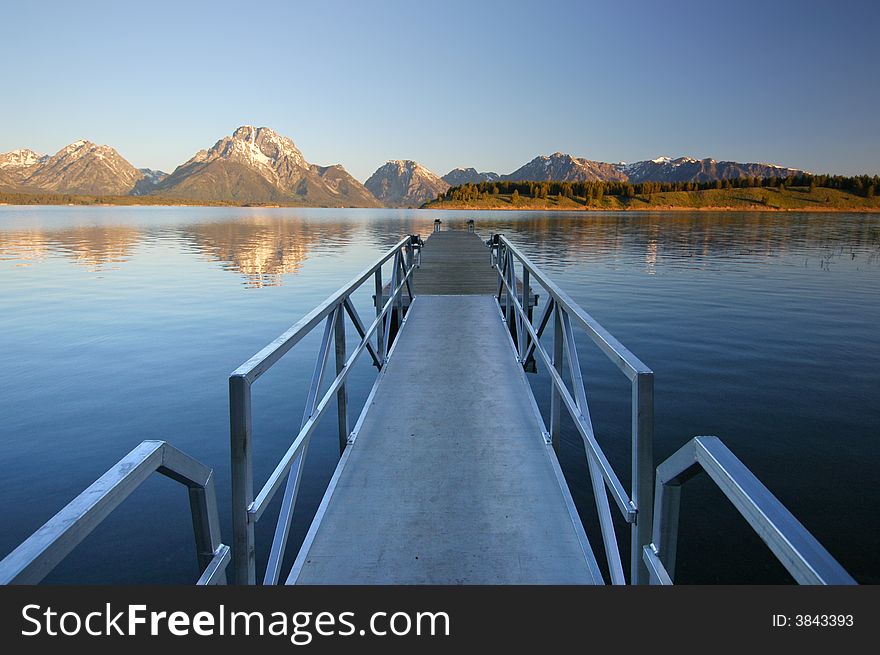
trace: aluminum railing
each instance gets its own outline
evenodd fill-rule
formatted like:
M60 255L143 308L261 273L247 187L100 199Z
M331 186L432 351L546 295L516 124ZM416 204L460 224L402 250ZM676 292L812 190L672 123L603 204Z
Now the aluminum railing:
M550 428L544 438L558 447L563 404L571 417L584 443L610 577L613 584L626 584L607 494L610 492L624 520L631 525L631 554L630 581L634 584L648 584L648 570L642 563L641 552L652 540L653 422L653 372L588 314L514 246L504 235L496 234L489 239L490 261L499 274L498 302L505 295L504 319L515 335L517 358L524 366L535 353L543 360L552 379ZM628 494L595 438L575 342L574 325L580 326L609 359L627 376L631 383L631 489ZM534 323L529 301L533 280L546 290L548 297L538 321ZM552 317L554 324L552 354L546 351L539 340ZM568 388L562 378L564 361L567 360L572 389ZM521 279L521 291L517 291L517 278Z
M229 378L233 532L233 567L237 584L256 584L254 527L286 478L286 486L263 580L264 585L278 582L308 447L312 434L334 397L337 401L338 430L340 453L355 439L363 417L363 412L350 433L347 413L348 405L345 381L363 350L369 352L376 367L381 370L388 356L393 312L396 316L398 326L402 325L404 288L413 301L412 274L420 259L421 238L408 235L361 273L267 346L234 371ZM254 496L252 446L251 385L265 372L323 321L324 329L298 434L258 493ZM366 329L350 298L370 277L374 277L376 318ZM331 340L334 344L336 376L323 396L319 398L329 357ZM347 356L345 331L346 313L361 339L351 354ZM382 265L393 259L389 299L383 299ZM375 333L376 344L370 343Z
M72 501L0 562L0 584L35 584L41 581L116 508L154 472L158 472L185 485L188 489L199 565L202 572L197 585L226 584L226 567L230 559L229 547L221 543L220 527L213 474L212 470L164 441L144 441Z
M704 470L799 584L857 584L854 580L814 537L716 436L702 436L692 439L657 468L655 494L653 542L643 548L643 559L649 571L652 584L672 584L675 572L678 532L681 485Z

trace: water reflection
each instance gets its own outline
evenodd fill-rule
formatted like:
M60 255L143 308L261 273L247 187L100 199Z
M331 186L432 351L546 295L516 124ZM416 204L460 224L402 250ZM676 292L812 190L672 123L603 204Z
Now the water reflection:
M0 260L13 260L19 265L30 265L44 260L51 256L59 255L69 259L92 272L101 272L130 260L141 235L137 228L125 226L85 226L59 230L30 230L19 232L0 231Z
M223 269L238 272L245 277L245 286L256 288L282 285L284 275L297 273L313 250L338 248L351 242L355 226L349 222L331 222L317 223L306 221L296 221L272 217L247 217L236 221L205 223L187 226L181 229L179 237L196 251L213 260L218 261Z
M880 259L880 228L874 217L854 214L707 213L626 214L614 213L487 212L477 215L477 229L483 236L502 231L525 247L536 262L552 268L598 261L610 267L638 264L650 276L668 267L706 268L709 259L730 258L750 263L809 250L804 265L830 270L834 261L843 257L859 265L876 265ZM55 257L67 259L95 274L115 269L134 258L137 245L162 241L179 251L194 253L242 276L244 287L257 288L282 285L286 276L298 274L307 258L319 252L340 252L353 243L384 251L407 233L431 234L436 211L355 210L324 215L292 210L256 215L234 215L202 221L185 210L162 214L165 224L156 224L139 216L131 222L123 210L108 209L100 224L23 225L19 228L8 216L0 225L0 261L10 261L15 266L31 266ZM444 228L455 228L474 215L464 212L443 212ZM120 224L105 224L106 216L118 216Z

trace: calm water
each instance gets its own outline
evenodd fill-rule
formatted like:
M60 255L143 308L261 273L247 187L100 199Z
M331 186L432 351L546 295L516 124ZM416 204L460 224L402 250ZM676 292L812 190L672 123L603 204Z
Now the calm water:
M224 537L230 539L227 374L408 232L429 233L437 212L376 210L0 207L0 360L5 371L0 386L0 494L4 500L0 552L3 556L142 439L166 439L217 469ZM504 212L476 215L478 232L506 232L569 293L656 372L656 458L658 463L695 434L718 434L860 582L880 582L876 555L880 533L876 476L880 459L880 217L866 215L724 214L569 214ZM48 578L53 582L190 582L197 576L185 490L156 475ZM683 582L784 582L787 576L710 483L697 478L684 489L678 579ZM256 478L260 485L298 427L318 333L298 346L254 387ZM628 384L585 338L579 345L597 434L626 485L628 476ZM292 540L299 542L336 462L334 423L329 419L313 441ZM586 521L593 515L582 445L569 425L560 456ZM351 396L358 409L374 377L366 356L353 376ZM273 528L268 513L257 529L260 562L264 561ZM550 382L543 371L531 377L538 401L546 408ZM443 212L446 227L463 223L468 213ZM356 300L362 315L370 311L368 291ZM590 530L594 548L601 552L601 538Z

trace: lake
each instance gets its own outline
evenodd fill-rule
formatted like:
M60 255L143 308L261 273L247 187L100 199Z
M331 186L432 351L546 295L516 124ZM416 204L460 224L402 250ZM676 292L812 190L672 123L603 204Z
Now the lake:
M6 207L0 207L0 356L5 371L0 387L0 496L4 501L0 556L5 555L143 439L164 439L216 469L224 541L230 542L227 378L230 372L409 232L429 235L435 217L454 229L473 216L480 235L504 232L578 302L656 373L655 460L657 464L696 434L717 434L861 583L880 583L876 554L880 532L878 469L880 460L880 216L867 214L450 212L380 210L140 207ZM186 491L158 474L142 487L46 579L56 583L193 582L197 576ZM694 583L787 582L787 574L704 475L684 487L677 581ZM254 386L255 478L258 489L298 429L319 336L317 329ZM627 380L579 333L579 346L596 434L626 486L629 468L629 401ZM329 418L313 438L292 536L293 551L303 536L338 457L334 419ZM567 424L559 456L584 519L591 523L591 494L580 436ZM362 356L350 381L355 416L375 377L368 357ZM258 567L264 565L273 527L269 510L257 528ZM550 381L540 368L530 379L540 405L548 407ZM362 316L372 311L368 288L355 299ZM595 551L602 551L598 530L587 527ZM621 551L628 552L628 533L621 531Z

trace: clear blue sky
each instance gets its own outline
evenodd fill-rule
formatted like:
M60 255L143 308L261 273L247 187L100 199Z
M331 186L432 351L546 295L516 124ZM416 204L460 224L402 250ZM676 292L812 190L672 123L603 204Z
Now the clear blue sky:
M457 165L508 173L535 156L560 151L603 161L633 161L662 155L773 162L821 172L880 173L880 82L880 13L870 2L650 2L368 2L308 1L193 2L149 0L145 2L6 2L0 25L3 100L0 104L0 152L24 146L49 154L80 138L115 146L133 165L170 170L241 124L266 125L292 138L312 163L341 163L362 181L386 159L413 158L442 175Z

